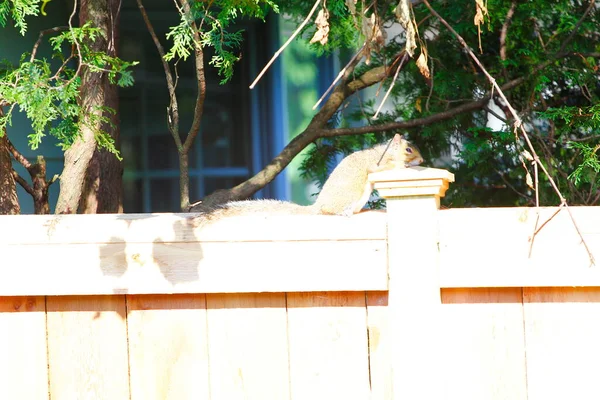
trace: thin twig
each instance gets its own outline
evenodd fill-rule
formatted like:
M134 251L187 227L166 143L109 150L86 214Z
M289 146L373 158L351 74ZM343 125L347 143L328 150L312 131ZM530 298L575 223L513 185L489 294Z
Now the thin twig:
M143 19L156 47L160 57L166 77L170 100L170 104L167 111L168 117L168 128L176 144L178 152L182 147L181 139L179 136L179 119L178 104L176 96L172 73L168 64L164 57L166 53L155 32L152 24L142 3L142 0L136 0L139 9L142 15Z
M309 13L305 19L298 27L288 39L274 54L270 60L266 65L261 71L252 83L249 88L253 89L258 82L266 72L268 69L284 50L299 33L309 21L319 5L322 0L317 0L314 4L312 8Z
M575 227L588 254L591 265L595 265L593 254L590 251L581 233L565 199L552 177L549 173L544 165L540 160L534 148L528 135L523 126L523 122L516 111L512 106L496 81L485 68L463 38L450 26L448 22L444 19L433 9L428 0L423 0L423 2L429 10L458 40L469 55L488 79L500 97L504 102L507 108L515 121L514 125L515 133L518 129L526 142L530 150L536 164L540 167L547 177L552 187L561 200L561 207L564 206L569 212L570 217ZM561 47L561 51L574 36L574 32L569 36L565 41ZM588 15L590 7L583 16ZM594 0L590 2L593 4Z
M579 28L585 19L592 10L593 9L595 4L595 0L591 0L587 8L581 18L580 18L572 29L571 32L567 38L563 43L560 48L559 53L561 53L565 51L567 45L573 38L579 29Z
M486 106L486 107L483 108L485 111L491 114L496 118L505 124L508 125L508 120L507 122L506 118L501 116L490 108Z
M30 63L31 61L32 63L35 58L38 48L39 47L44 36L48 34L53 33L64 31L69 29L69 27L65 26L61 26L59 27L55 27L48 29L40 31L38 38L35 44L34 44L30 58Z
M343 77L348 67L354 63L358 57L362 58L362 52L366 45L366 42L346 65L338 74L337 76L320 98L311 109L315 110L326 97L329 93L335 86L339 80Z
M404 63L408 57L407 53L404 53L397 68L391 83L382 100L372 119L375 120L377 119L380 112L387 99L391 92L393 88L397 78L402 68Z
M546 225L562 210L563 204L562 204L560 205L559 205L555 212L538 227L534 232L533 237L535 237L544 227Z
M194 20L190 6L187 0L180 0L182 5L183 11L187 17L190 28L193 32L194 40L196 44L194 47L195 59L194 57L197 86L197 95L195 104L192 124L188 132L187 137L184 141L182 151L188 153L192 146L195 139L199 133L203 114L206 95L206 83L204 67L204 56L201 44L201 40L198 28Z
M77 11L77 4L78 0L74 0L73 10L70 15L68 22L69 28L74 44L76 48L79 60L77 68L72 78L68 80L64 86L70 85L79 75L83 62L80 45L75 36L73 32L73 28L72 21Z
M433 77L435 76L434 71L434 66L435 64L433 58L430 57L431 61L430 74L431 77L430 82L431 83L429 92L427 98L426 97L425 109L428 113L430 110L430 102L433 94L435 78Z
M536 219L534 225L533 233L530 238L530 244L529 248L528 257L531 258L533 247L535 241L536 233L540 217L539 210L536 210Z

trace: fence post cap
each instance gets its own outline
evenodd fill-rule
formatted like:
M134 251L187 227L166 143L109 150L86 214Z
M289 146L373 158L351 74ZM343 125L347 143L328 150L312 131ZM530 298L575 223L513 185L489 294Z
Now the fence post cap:
M422 167L411 167L407 168L396 168L389 170L369 174L369 181L373 183L375 188L379 193L381 197L385 198L421 196L428 196L443 197L449 185L449 182L454 182L454 174L446 170L442 169Z

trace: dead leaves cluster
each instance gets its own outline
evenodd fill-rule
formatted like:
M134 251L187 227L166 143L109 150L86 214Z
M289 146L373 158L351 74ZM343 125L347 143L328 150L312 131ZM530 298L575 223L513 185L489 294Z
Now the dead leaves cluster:
M310 41L311 44L317 42L318 42L322 45L326 44L328 40L328 36L330 28L329 25L329 13L324 3L323 7L319 12L315 20L315 24L317 29Z
M475 0L476 6L476 13L474 19L474 25L476 25L478 30L478 34L479 46L480 53L483 53L481 41L481 25L485 23L485 19L486 15L489 19L489 15L486 2L485 4L483 0Z

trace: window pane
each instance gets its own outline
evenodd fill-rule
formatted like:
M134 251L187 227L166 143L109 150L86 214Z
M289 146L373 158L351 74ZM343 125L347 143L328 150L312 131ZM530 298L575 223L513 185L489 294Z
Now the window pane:
M232 177L228 178L205 178L205 193L209 194L213 192L218 189L228 189L233 187L241 183L247 179L244 177Z
M142 179L128 179L123 181L123 202L124 212L129 213L140 213L144 211L143 206L143 183Z
M151 202L150 200L151 212L180 212L179 187L179 178L157 178L150 180L150 194Z

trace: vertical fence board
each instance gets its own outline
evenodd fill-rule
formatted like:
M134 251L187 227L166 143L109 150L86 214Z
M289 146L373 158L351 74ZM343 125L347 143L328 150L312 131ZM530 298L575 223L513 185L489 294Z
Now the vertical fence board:
M500 289L450 289L442 290L442 320L440 337L444 344L442 377L446 386L446 398L460 400L468 399L477 400L483 399L498 400L503 399L510 400L527 399L527 392L524 339L522 292L521 288Z
M600 288L526 288L524 292L524 299L527 352L527 371L529 394L529 400L555 399L584 399L597 398L600 391L600 311Z
M388 303L388 292L367 292L367 317L369 340L369 359L371 390L371 400L392 400L392 380L390 338L387 307Z
M129 399L128 361L125 304L125 296L85 296L47 297L47 316L49 360L50 394L52 399Z
M259 400L283 400L289 398L289 382L285 298L284 293L264 293L262 294L212 294L207 296L208 329L211 399L216 400L252 399Z
M132 400L175 400L209 399L209 391L205 295L195 294L182 295L131 295L127 297L131 392Z
M37 399L48 399L48 379L47 358L45 302L44 297L0 297L0 399L22 400Z
M358 399L363 400L369 398L368 341L367 336L365 292L315 292L311 293L288 293L288 319L291 385L292 400L341 399Z

